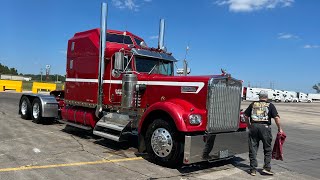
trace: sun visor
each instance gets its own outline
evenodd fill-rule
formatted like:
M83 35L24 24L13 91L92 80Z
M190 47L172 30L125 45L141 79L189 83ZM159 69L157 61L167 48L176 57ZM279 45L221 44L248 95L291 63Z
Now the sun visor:
M161 59L169 61L177 62L177 60L172 56L165 53L156 52L152 51L148 51L148 50L132 48L131 52L135 55L146 57L157 58L157 59Z

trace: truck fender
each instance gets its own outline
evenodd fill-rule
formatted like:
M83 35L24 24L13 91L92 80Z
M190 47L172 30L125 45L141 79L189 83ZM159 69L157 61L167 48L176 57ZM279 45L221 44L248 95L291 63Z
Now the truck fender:
M194 107L194 105L187 101L179 99L171 99L171 100L160 102L155 103L150 106L144 113L139 123L138 133L140 133L142 127L145 121L148 117L150 113L157 111L162 111L166 113L171 117L175 124L178 131L185 132L190 131L190 127L189 126L189 131L186 122L190 113L195 113L204 115L206 112L205 110L201 110ZM194 127L192 128L196 128L198 127Z
M163 102L158 102L151 105L144 113L140 120L138 128L138 139L139 137L138 143L139 141L138 150L140 152L144 152L146 149L144 136L148 126L151 122L149 118L152 114L153 113L157 111L164 112L172 119L174 124L175 124L177 130L181 132L188 132L188 128L192 131L204 131L206 128L205 124L200 124L199 126L195 126L191 127L192 126L187 127L188 125L186 121L188 118L189 114L194 113L205 115L206 114L206 110L201 110L196 108L190 103L184 100L178 99L171 99L171 100ZM206 121L206 119L203 120Z
M152 112L159 111L163 111L165 112L171 117L175 124L178 131L186 131L186 125L184 121L183 120L184 109L179 105L172 102L167 101L165 102L158 102L151 105L144 113L139 123L138 133L140 133L140 132L145 121Z
M42 111L42 117L58 117L58 103L55 98L54 96L39 94L33 94L29 93L31 94L24 94L20 97L27 97L31 103L31 105L33 101L36 97L37 98L41 101ZM21 113L20 111L20 107L19 108L19 114ZM19 107L21 102L21 99L20 100Z

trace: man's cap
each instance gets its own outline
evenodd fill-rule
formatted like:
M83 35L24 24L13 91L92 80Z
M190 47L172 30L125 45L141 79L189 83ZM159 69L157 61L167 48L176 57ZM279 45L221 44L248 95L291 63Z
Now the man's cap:
M259 98L268 98L268 92L264 90L261 90L259 94Z

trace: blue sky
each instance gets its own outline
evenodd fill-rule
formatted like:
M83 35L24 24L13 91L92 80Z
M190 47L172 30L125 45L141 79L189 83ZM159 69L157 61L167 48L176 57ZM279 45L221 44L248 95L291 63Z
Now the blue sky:
M269 87L271 81L277 89L282 89L307 92L314 92L311 87L320 80L320 22L318 18L320 14L320 1L307 0L192 0L176 1L164 0L109 0L108 29L127 30L145 39L148 45L156 47L157 43L158 26L160 18L166 18L166 27L165 44L178 60L184 59L186 46L190 47L187 58L192 71L191 75L212 74L220 74L220 68L224 68L235 77L244 80L244 85L258 86ZM65 66L67 41L77 32L99 27L101 0L70 0L66 1L58 0L1 0L0 5L0 63L17 68L20 73L38 73L47 64L51 64L51 73L65 74ZM176 65L182 67L181 60Z

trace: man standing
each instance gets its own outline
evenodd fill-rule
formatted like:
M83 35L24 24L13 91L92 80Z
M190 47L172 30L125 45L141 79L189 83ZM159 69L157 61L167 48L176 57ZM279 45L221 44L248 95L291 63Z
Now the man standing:
M264 164L262 172L268 175L273 175L271 168L272 149L271 144L272 140L271 125L271 117L275 120L279 132L283 132L280 125L280 117L275 107L272 103L267 102L268 98L268 92L263 90L259 94L259 101L251 103L244 113L248 127L249 131L249 150L250 168L251 166L250 173L254 177L256 174L256 169L258 165L256 157L259 146L260 139L263 143L264 155Z

